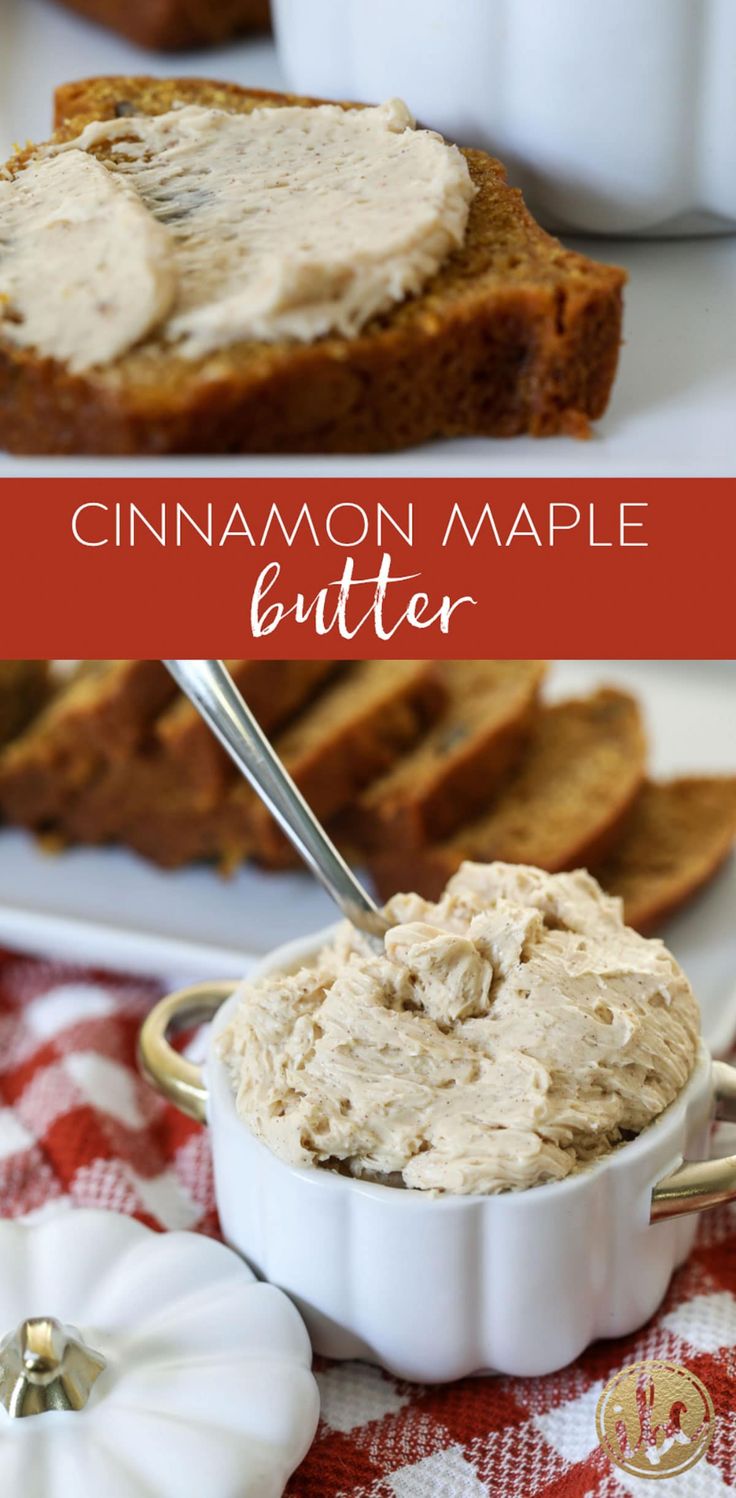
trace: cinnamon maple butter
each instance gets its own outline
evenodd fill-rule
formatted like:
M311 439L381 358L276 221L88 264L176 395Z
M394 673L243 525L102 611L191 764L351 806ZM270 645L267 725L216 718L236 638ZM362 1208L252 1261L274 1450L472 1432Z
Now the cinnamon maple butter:
M190 105L155 116L133 116L88 124L75 139L43 148L29 163L0 182L0 328L5 339L67 363L74 372L110 362L142 342L171 343L186 358L195 359L242 340L311 342L331 333L352 338L372 319L423 288L453 251L463 244L474 189L464 155L433 132L416 129L406 106L394 100L374 109L344 110L339 107L261 107L244 114Z
M241 987L238 1007L220 1042L243 1121L280 1157L294 1165L331 1167L386 1184L437 1192L486 1194L560 1180L648 1126L681 1091L693 1068L698 1047L699 1011L687 978L661 941L646 939L624 925L620 902L606 896L585 871L552 876L527 866L464 864L437 905L413 895L396 896L386 909L395 924L386 936L385 955L376 953L347 925L313 962L294 973L274 973Z

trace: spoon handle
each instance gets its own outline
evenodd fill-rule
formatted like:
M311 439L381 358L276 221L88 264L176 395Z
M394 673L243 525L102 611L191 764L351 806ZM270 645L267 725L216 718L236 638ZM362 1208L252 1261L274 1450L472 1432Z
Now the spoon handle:
M291 778L236 688L224 663L217 660L168 660L163 663L183 692L187 695L266 806L303 861L354 926L383 945L383 936L389 924L333 844Z

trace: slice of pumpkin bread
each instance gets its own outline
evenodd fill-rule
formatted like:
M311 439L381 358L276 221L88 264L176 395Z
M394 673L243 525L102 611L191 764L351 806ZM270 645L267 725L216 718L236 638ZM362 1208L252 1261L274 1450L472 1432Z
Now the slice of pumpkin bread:
M385 772L405 750L413 744L443 708L446 692L433 663L410 661L368 661L353 666L346 676L322 694L316 703L276 740L275 746L283 762L317 816L326 822L354 798L375 777ZM243 782L235 784L222 816L220 858L228 865L250 853L268 867L288 866L296 861L293 851L264 806Z
M606 859L592 870L604 889L623 898L627 923L646 932L660 925L713 877L729 855L736 840L736 777L717 777L687 777L659 783L648 781L640 792L625 823L622 834Z
M449 878L464 861L526 863L554 872L599 860L615 838L645 777L646 741L638 703L629 695L606 687L587 698L569 700L541 710L523 758L481 816L460 829L452 838L428 848L406 850L399 845L369 861L380 894L385 900L398 891L414 889L431 900L439 897Z
M225 794L237 777L232 761L187 698L179 693L153 724L148 742L125 760L104 760L76 794L69 796L59 816L58 829L69 841L95 843L125 841L167 867L216 854L220 811ZM288 722L318 694L320 688L340 669L335 662L263 661L233 660L226 662L235 681L264 730L270 732Z
M62 832L73 841L122 841L164 867L174 867L198 858L214 859L227 870L251 856L275 868L293 863L295 856L265 808L245 782L236 776L187 783L174 762L159 750L139 754L126 765L106 765L100 775L85 786L78 797L70 799L60 821ZM445 691L431 662L370 662L349 666L333 685L328 684L275 739L277 751L319 817L328 818L418 737L441 708Z
M520 754L534 723L539 690L547 669L542 661L493 661L455 661L438 664L438 673L447 693L447 703L440 718L414 748L397 761L388 774L370 784L354 806L346 808L338 829L340 838L364 852L388 846L415 847L443 838L487 805L496 785Z
M155 332L109 364L73 374L67 365L0 338L0 444L16 452L139 454L183 452L366 452L398 449L441 436L575 433L582 436L606 408L617 366L621 337L624 273L566 249L536 224L499 163L480 151L464 152L476 191L465 239L420 293L370 321L357 337L325 336L312 343L245 341L197 358L186 358ZM192 78L102 77L66 85L56 95L57 139L74 140L86 123L139 114L154 115L191 103L233 112L316 102ZM8 163L11 179L34 158L32 146ZM113 169L114 151L98 146L97 158Z
M265 732L271 734L285 726L342 668L340 663L326 660L303 661L230 660L226 663L235 684ZM231 760L191 703L180 693L155 724L155 738L172 769L179 772L180 780L205 794L216 796L235 775Z

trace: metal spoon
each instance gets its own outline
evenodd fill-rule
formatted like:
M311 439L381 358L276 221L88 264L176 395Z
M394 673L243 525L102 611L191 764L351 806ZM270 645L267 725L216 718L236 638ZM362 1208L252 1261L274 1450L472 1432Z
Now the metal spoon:
M301 858L352 924L366 936L377 950L383 950L383 938L390 924L352 872L307 804L241 696L223 662L218 660L168 660L163 662L180 688L189 698L273 816Z

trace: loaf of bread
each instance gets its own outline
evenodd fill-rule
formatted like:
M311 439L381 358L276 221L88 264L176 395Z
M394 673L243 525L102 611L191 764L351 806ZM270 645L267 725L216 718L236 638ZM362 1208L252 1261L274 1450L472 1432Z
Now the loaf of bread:
M62 0L66 5L79 13L116 31L142 47L157 50L178 50L223 42L235 34L267 27L270 16L269 0Z
M340 841L366 853L388 847L414 848L444 838L488 803L500 779L521 753L535 718L538 693L547 668L541 661L456 661L438 664L438 673L448 696L442 715L428 733L383 776L371 783L359 799L347 808L337 830Z
M160 719L154 748L123 763L106 763L59 811L57 826L67 840L89 842L122 841L164 867L175 867L201 857L215 861L226 870L253 856L273 868L293 863L296 857L258 798L234 772L206 777L184 775L184 754L170 755L161 744ZM346 668L335 683L317 690L318 674L306 673L314 688L295 721L274 740L281 758L318 816L326 820L413 743L441 708L445 693L432 664L424 662L366 662ZM163 718L180 712L179 699Z
M627 694L604 688L589 697L562 702L541 710L523 756L482 816L462 827L452 838L427 848L406 849L397 843L369 861L380 894L385 900L398 891L415 890L429 899L437 899L451 876L465 860L484 862L500 861L529 864L554 872L599 861L616 836L645 778L646 739L637 702Z
M736 839L736 776L688 777L661 783L648 781L637 797L619 839L607 858L592 870L604 888L623 899L627 923L645 932L656 928L712 879L731 851Z
M479 151L466 151L466 159L477 191L463 248L449 258L423 292L373 320L354 338L327 336L313 343L240 343L200 358L184 358L172 345L152 337L108 365L73 374L67 366L0 338L0 445L22 453L154 454L180 452L369 452L402 448L440 436L574 433L582 436L606 408L619 357L624 273L567 250L532 221L519 193L509 187L501 164ZM68 85L58 90L56 113L60 139L73 139L87 122L129 114L157 114L191 102L235 112L309 102L201 80L109 77ZM31 147L11 164L15 174L34 156Z
M344 843L361 841L383 897L411 887L434 899L463 860L535 863L552 871L587 864L607 891L623 899L627 921L645 932L659 927L714 876L736 841L736 776L692 776L665 782L647 781L645 736L637 703L625 693L604 688L588 697L545 707L536 701L545 670L543 662L232 662L231 672L317 816L337 828ZM52 678L46 662L0 662L0 817L37 830L48 843L123 843L165 868L207 859L227 872L249 857L274 870L296 862L290 845L158 661L89 661Z

